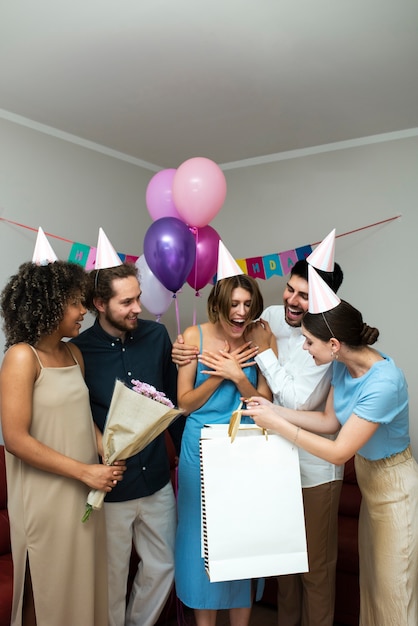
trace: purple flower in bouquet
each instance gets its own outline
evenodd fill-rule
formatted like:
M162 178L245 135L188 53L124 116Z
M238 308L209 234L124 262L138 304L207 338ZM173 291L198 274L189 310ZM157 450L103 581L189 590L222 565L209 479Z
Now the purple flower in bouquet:
M136 392L144 396L161 403L171 408L175 408L173 404L170 400L163 392L159 391L153 386L147 383L142 382L138 380L133 379L131 382L133 386L132 389Z

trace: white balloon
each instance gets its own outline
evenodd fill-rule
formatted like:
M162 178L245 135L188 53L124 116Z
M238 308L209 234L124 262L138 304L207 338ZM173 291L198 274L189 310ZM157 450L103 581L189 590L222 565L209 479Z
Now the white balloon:
M147 263L144 255L141 255L135 263L138 273L138 277L141 287L141 302L149 312L157 316L158 318L166 312L170 305L173 299L173 293L167 289L155 276L152 272Z

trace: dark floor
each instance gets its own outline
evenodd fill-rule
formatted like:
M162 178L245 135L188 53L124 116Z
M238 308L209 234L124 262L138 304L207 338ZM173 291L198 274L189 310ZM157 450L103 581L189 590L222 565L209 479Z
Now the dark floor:
M275 610L269 606L256 603L253 608L250 622L250 626L277 626L277 614ZM195 622L193 616L193 611L184 607L181 607L179 617L166 621L160 626L195 626ZM217 626L229 626L228 610L222 610L218 612L217 622Z
M252 610L250 626L278 626L277 619L277 611L272 607L262 603L255 603ZM195 626L195 622L193 616L193 612L185 607L181 607L178 618L176 618L163 622L162 626ZM218 611L217 626L229 626L228 611L226 610ZM333 626L339 626L337 623Z

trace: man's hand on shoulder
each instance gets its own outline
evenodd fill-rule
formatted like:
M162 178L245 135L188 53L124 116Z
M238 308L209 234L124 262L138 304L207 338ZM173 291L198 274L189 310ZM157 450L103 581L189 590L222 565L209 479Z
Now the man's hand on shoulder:
M197 346L185 344L183 337L180 333L176 340L173 344L172 349L172 360L176 365L181 366L189 363L196 358L199 353L199 350Z

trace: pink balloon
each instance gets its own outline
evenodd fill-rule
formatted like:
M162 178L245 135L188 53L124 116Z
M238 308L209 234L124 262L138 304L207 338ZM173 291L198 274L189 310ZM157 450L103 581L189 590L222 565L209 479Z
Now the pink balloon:
M218 251L220 237L216 230L209 225L199 229L198 228L195 236L196 240L196 258L191 271L187 279L187 283L197 292L210 282L216 273L217 269Z
M159 172L154 175L149 182L146 191L146 206L151 217L154 221L163 217L174 217L183 221L183 218L180 216L174 203L172 190L174 177L176 169L167 169Z
M220 210L226 198L226 179L218 165L209 159L202 157L196 157L183 162L176 171L173 182L173 196L175 205L182 220L191 226L200 227L206 226Z

